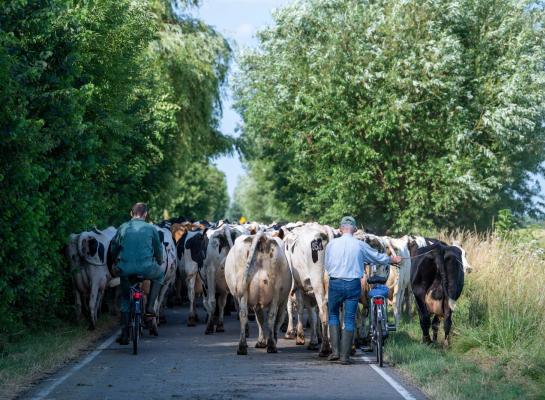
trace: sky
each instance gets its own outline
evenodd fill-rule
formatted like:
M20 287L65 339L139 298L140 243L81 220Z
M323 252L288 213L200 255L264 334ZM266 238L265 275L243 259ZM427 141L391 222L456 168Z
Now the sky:
M276 8L281 8L292 0L203 0L201 6L193 11L193 15L203 20L229 39L234 48L236 54L245 48L258 46L255 36L257 29L273 24L272 11ZM245 173L237 153L232 156L224 156L214 161L218 168L226 174L229 196L233 198L234 193L239 177ZM232 100L228 89L223 102L223 118L221 122L220 130L225 134L237 137L236 127L241 125L241 119L237 112L232 109Z

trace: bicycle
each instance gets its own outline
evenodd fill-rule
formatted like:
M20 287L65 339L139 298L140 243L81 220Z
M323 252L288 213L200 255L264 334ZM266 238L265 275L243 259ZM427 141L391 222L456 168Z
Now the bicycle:
M138 347L139 339L143 332L142 315L144 297L144 293L139 284L145 279L141 276L132 276L128 279L131 283L130 292L130 313L129 336L130 340L132 341L133 355L138 355Z
M385 341L390 331L395 331L397 326L388 324L387 302L388 296L388 289L385 285L389 274L389 266L384 266L387 270L385 276L377 274L377 266L373 265L370 268L370 273L367 279L367 283L374 286L369 292L369 321L371 345L373 352L376 352L376 358L377 362L382 369L383 365L383 353Z

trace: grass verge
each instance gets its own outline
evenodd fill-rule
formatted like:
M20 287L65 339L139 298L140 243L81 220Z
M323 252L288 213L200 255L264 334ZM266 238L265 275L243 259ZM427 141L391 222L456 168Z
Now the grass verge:
M78 357L84 352L89 350L95 342L113 330L117 325L117 319L109 316L103 316L100 320L96 330L90 331L83 325L75 325L67 323L61 323L56 328L25 335L14 342L6 344L0 354L0 399L11 399L29 388L31 383L56 370L66 363Z
M453 316L454 335L451 347L447 351L439 346L427 346L420 343L422 334L416 316L411 324L402 324L385 347L388 360L406 375L429 396L434 399L545 399L545 258L540 247L526 241L463 233L448 237L442 234L442 238L448 242L459 240L466 251L474 272L465 276L465 287ZM441 324L439 342L442 342L442 328Z

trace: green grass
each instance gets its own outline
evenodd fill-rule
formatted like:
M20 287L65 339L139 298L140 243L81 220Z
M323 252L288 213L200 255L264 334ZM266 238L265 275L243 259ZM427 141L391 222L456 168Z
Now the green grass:
M28 388L30 383L51 372L78 356L84 351L89 349L90 345L111 331L116 324L115 319L109 316L105 316L99 321L99 325L95 331L88 331L84 325L75 325L67 323L61 323L56 328L31 334L27 334L11 343L7 343L3 346L0 356L0 399L12 398Z
M523 350L523 356L513 353L493 354L479 347L477 343L464 339L459 336L455 337L453 347L447 350L437 345L428 346L420 343L421 334L419 324L404 324L389 340L385 348L387 360L397 368L429 396L434 399L545 399L544 365L545 361L543 355L533 355Z
M521 235L509 239L463 233L458 233L456 239L461 241L474 272L466 276L464 289L453 316L453 336L450 349L445 349L438 345L428 346L421 344L421 331L416 316L412 323L402 324L385 347L388 360L406 375L429 396L434 399L545 399L545 257L534 240L537 236L545 238L542 232L533 232L532 240L521 240ZM443 239L450 242L455 238L443 235ZM438 342L442 343L442 323Z

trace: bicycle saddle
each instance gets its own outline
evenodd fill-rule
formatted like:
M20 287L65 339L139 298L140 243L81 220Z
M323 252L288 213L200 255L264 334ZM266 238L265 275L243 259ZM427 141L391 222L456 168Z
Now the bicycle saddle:
M372 276L367 278L367 283L371 285L380 284L385 284L387 281L387 277L385 277L378 275L374 275Z
M128 279L131 284L134 284L142 282L147 279L144 276L136 274L134 275L132 275L128 276Z

